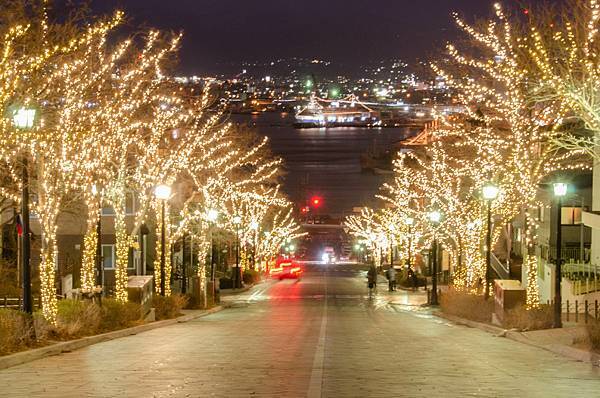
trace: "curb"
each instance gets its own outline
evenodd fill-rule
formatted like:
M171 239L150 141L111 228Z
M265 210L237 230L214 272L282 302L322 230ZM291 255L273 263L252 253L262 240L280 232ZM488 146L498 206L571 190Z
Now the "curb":
M600 366L600 355L592 352L568 346L557 344L541 344L530 339L525 335L519 332L513 331L506 331L506 337L510 339L521 343L537 347L574 360L582 362L588 362L595 366Z
M84 337L79 339L57 343L44 347L29 350L8 355L0 358L0 369L4 369L47 357L69 352L102 342L108 341L148 331L162 327L190 321L191 320L209 315L223 310L226 307L218 306L207 310L203 310L181 316L177 318L153 322L141 325L109 332L97 335Z
M257 285L257 283L250 285L246 285L245 287L238 289L226 289L220 290L220 295L225 297L226 296L233 296L237 294L245 292L249 290L253 287Z
M558 344L541 344L529 338L521 332L503 329L499 327L483 323L473 321L440 312L436 310L433 315L449 320L457 324L479 329L495 335L498 337L504 337L520 343L536 347L573 360L583 362L588 362L595 366L600 366L600 355L592 352Z
M444 313L440 311L435 311L431 313L438 317L446 319L458 324L474 328L480 329L492 334L500 335L504 335L507 331L499 327L479 322L473 321L456 316Z

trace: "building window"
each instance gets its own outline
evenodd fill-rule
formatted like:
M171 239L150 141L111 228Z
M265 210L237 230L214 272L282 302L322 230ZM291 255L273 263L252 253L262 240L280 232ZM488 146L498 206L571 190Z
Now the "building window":
M115 267L116 260L115 251L115 245L113 244L103 244L102 247L102 260L103 268L106 269L114 269Z
M544 222L544 213L545 207L543 206L539 206L538 209L538 213L537 220L540 222Z
M102 207L101 212L101 214L104 216L114 216L115 214L114 208L111 206L107 204L106 204Z
M579 207L562 207L561 211L561 225L577 225L581 224L582 220L582 209Z

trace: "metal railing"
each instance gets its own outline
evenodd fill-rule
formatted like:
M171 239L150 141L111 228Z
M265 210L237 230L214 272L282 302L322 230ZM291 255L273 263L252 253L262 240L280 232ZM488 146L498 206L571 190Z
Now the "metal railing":
M572 295L581 295L586 294L600 290L600 267L590 264L576 264L568 263L562 265L562 277L572 281Z
M490 265L491 267L501 279L510 279L510 269L508 264L504 264L492 253L491 257L491 261Z
M0 297L0 308L3 308L18 309L22 307L22 298L20 297ZM40 308L40 298L38 297L33 297L33 307L36 308Z
M600 319L600 304L598 300L590 301L592 300L583 300L581 301L577 300L573 301L567 300L561 303L562 313L562 318L564 321L577 323L582 321L587 324L591 319ZM550 300L546 303L553 306L555 302Z
M578 247L562 247L561 250L561 256L562 260L566 263L588 263L590 260L590 252L589 248L584 248L583 251ZM550 259L556 259L556 247L552 245L549 249L549 253Z

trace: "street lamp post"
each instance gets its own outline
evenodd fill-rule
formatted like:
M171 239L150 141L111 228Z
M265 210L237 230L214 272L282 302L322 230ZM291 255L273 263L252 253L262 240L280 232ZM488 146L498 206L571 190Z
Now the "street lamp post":
M216 303L216 297L215 274L215 264L213 230L214 224L217 220L219 215L218 211L214 209L209 209L206 214L206 218L210 225L210 229L211 247L210 251L211 255L210 257L211 261L211 266L210 270L211 276L211 286L212 298L213 304Z
M485 280L485 286L484 299L487 300L490 294L491 272L492 239L491 241L492 230L491 209L492 201L496 199L499 193L499 188L492 184L488 184L483 187L482 191L483 197L487 202L487 224L486 247L486 257Z
M33 311L33 307L31 285L31 271L30 260L31 254L30 241L31 237L30 235L29 188L28 159L26 154L22 155L22 181L21 204L21 263L23 299L22 310L30 315ZM17 128L22 130L31 129L34 124L36 113L36 109L20 108L13 113L13 123Z
M235 254L236 262L233 281L234 285L234 288L241 288L240 267L239 261L240 259L240 252L239 254L240 245L239 226L241 223L241 217L236 215L233 219L233 224L235 225L236 235L236 249Z
M429 219L435 230L434 234L434 238L432 244L432 284L432 290L430 304L433 305L439 305L438 300L437 285L438 251L437 233L437 228L441 220L441 213L437 210L429 213Z
M406 220L406 224L408 227L408 254L407 267L407 271L410 271L411 267L412 246L412 227L414 223L414 219L412 218L407 218Z
M184 232L182 235L182 261L181 259L182 267L182 273L181 280L182 278L181 293L186 295L187 291L187 282L186 261L185 257L186 245L186 235Z
M562 271L562 257L561 253L562 239L562 199L567 193L568 185L564 183L555 183L553 186L554 191L557 201L557 219L556 224L557 228L556 237L556 258L555 281L554 312L553 328L562 328L562 321L561 317L562 311L562 298L561 293Z
M388 225L389 235L389 240L390 260L390 267L393 267L394 258L394 254L393 249L394 248L393 243L393 233L395 230L395 225L391 223Z
M160 295L165 297L166 276L165 267L165 255L166 233L165 219L166 213L165 209L166 205L166 201L170 198L171 194L171 187L162 183L155 188L155 195L157 199L161 200L161 246L160 269L160 274L161 278L160 283Z
M254 231L254 243L253 247L252 264L252 268L255 269L256 267L256 247L258 243L258 234L259 224L257 221L253 220L250 224L250 228Z

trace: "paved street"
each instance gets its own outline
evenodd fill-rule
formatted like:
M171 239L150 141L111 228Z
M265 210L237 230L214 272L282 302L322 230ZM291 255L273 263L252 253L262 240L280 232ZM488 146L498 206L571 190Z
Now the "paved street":
M0 397L241 397L248 396L271 397L464 397L559 397L574 396L591 397L600 395L600 376L598 368L565 359L551 353L477 330L455 325L431 316L417 304L423 300L422 294L400 292L389 295L381 285L379 294L372 299L367 298L365 272L352 265L319 266L310 264L302 280L268 281L236 297L228 297L233 308L196 320L96 345L70 353L52 357L0 371Z

